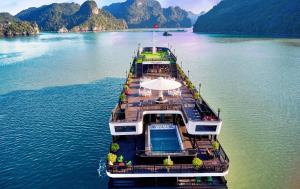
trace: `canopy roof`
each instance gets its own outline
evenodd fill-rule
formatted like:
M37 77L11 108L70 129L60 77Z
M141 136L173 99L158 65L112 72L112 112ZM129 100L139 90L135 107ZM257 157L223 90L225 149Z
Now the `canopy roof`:
M164 77L159 77L159 78L151 80L145 81L141 83L141 87L153 90L170 90L179 89L177 88L181 87L181 83L177 82L178 81L167 79L162 78Z

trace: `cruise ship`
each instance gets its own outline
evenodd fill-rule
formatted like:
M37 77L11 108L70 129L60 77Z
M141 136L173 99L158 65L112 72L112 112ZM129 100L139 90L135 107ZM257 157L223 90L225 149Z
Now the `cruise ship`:
M106 165L106 172L109 178L109 188L203 188L227 188L227 182L225 178L229 170L229 159L218 140L222 125L219 108L216 113L203 98L200 92L200 87L194 85L178 63L175 53L170 48L162 47L139 47L136 51L120 95L118 103L112 111L109 122L109 126L112 137L112 142L108 151Z

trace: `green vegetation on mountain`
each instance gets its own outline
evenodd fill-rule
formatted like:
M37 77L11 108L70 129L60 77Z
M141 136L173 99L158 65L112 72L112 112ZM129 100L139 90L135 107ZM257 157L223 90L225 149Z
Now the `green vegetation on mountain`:
M39 29L36 23L25 22L21 21L8 13L0 13L0 37L8 37L19 36L24 35L22 36L30 35L34 35L39 33Z
M81 6L75 3L56 3L42 6L38 8L30 8L20 12L16 15L19 19L29 21L35 21L40 27L42 31L57 31L61 32L72 31L102 31L111 30L126 29L127 27L126 23L122 20L115 19L111 14L99 9L95 1L90 0L85 2Z
M2 12L1 14L0 12L0 23L11 22L19 22L22 21L17 18L6 12Z
M206 14L199 17L193 28L195 32L213 33L234 34L261 35L270 35L293 36L300 36L300 4L299 0L290 0L286 1L280 0L253 0L249 1L243 0L224 0Z
M155 23L160 27L191 27L192 25L191 20L188 16L188 12L178 7L162 8L159 2L155 0L129 0L119 3L114 3L108 6L103 7L103 9L109 12L117 18L124 19L127 23L129 28L151 28Z
M54 4L46 5L42 6L38 8L30 8L22 11L15 16L19 18L19 19L29 21L35 21L39 26L42 31L56 31L67 24L67 17L75 13L79 10L80 6L78 4L72 3L52 3Z

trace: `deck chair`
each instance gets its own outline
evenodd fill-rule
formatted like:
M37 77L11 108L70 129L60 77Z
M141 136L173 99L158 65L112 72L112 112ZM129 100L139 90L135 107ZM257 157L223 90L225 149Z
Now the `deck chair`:
M202 182L201 177L195 177L195 182L197 183L201 183Z
M208 184L212 184L213 182L213 178L210 176L208 176L207 179Z
M132 162L130 161L129 160L126 164L126 167L131 167L132 166Z

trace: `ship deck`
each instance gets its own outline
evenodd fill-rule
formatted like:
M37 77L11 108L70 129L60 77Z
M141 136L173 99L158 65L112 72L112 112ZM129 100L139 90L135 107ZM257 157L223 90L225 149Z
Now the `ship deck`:
M177 58L171 51L164 48L158 48L162 53L150 54L152 48L147 47L142 51L137 53L120 97L120 101L112 112L110 123L110 127L113 138L113 143L117 143L120 147L116 152L109 151L115 154L119 159L107 162L107 172L111 178L112 185L117 184L137 184L140 180L143 186L147 181L146 187L152 184L157 186L163 183L159 179L169 180L167 184L175 184L170 187L191 188L227 188L224 177L228 172L229 164L229 160L217 138L222 123L218 115L213 111L195 88L190 80L176 62ZM161 91L145 89L140 86L143 81L156 79L162 77L179 82L182 86L176 90L168 91L163 91L163 99L161 96ZM174 163L170 168L163 165L163 160L169 156ZM198 157L203 163L200 167L196 168L192 164L194 157ZM218 149L213 149L213 140L219 144ZM169 131L162 131L165 129L169 129Z
M132 81L129 85L126 102L115 108L113 112L112 119L113 122L134 122L142 120L142 112L148 110L182 110L185 121L191 120L195 121L199 121L203 120L208 116L212 117L210 121L217 121L218 119L215 114L206 103L203 99L201 104L195 100L192 93L188 88L185 82L180 77L172 78L183 85L180 88L180 95L169 95L167 91L162 92L167 103L162 103L158 104L157 99L159 95L159 91L152 90L150 95L145 96L141 96L139 92L142 90L140 83L145 79L153 79L161 77L171 78L169 74L155 73L147 73L141 78L137 77L133 77Z
M170 171L170 173L194 173L203 172L201 173L210 172L223 172L227 170L229 165L229 160L222 147L220 145L220 154L208 153L206 152L213 152L212 142L209 138L205 137L199 137L193 136L188 134L183 126L179 126L180 135L184 146L184 150L177 154L172 154L172 160L174 161L174 165ZM152 154L148 154L149 150L145 150L145 141L147 140L147 136L144 133L143 135L131 136L120 136L116 138L114 142L119 143L120 148L115 155L124 157L124 162L129 162L131 160L132 166L127 166L121 167L117 164L109 167L109 172L116 174L131 174L154 173L167 173L167 171L162 164L164 158L165 159L167 155L164 153L154 155ZM199 157L203 162L203 167L199 170L195 170L191 162L194 157Z

